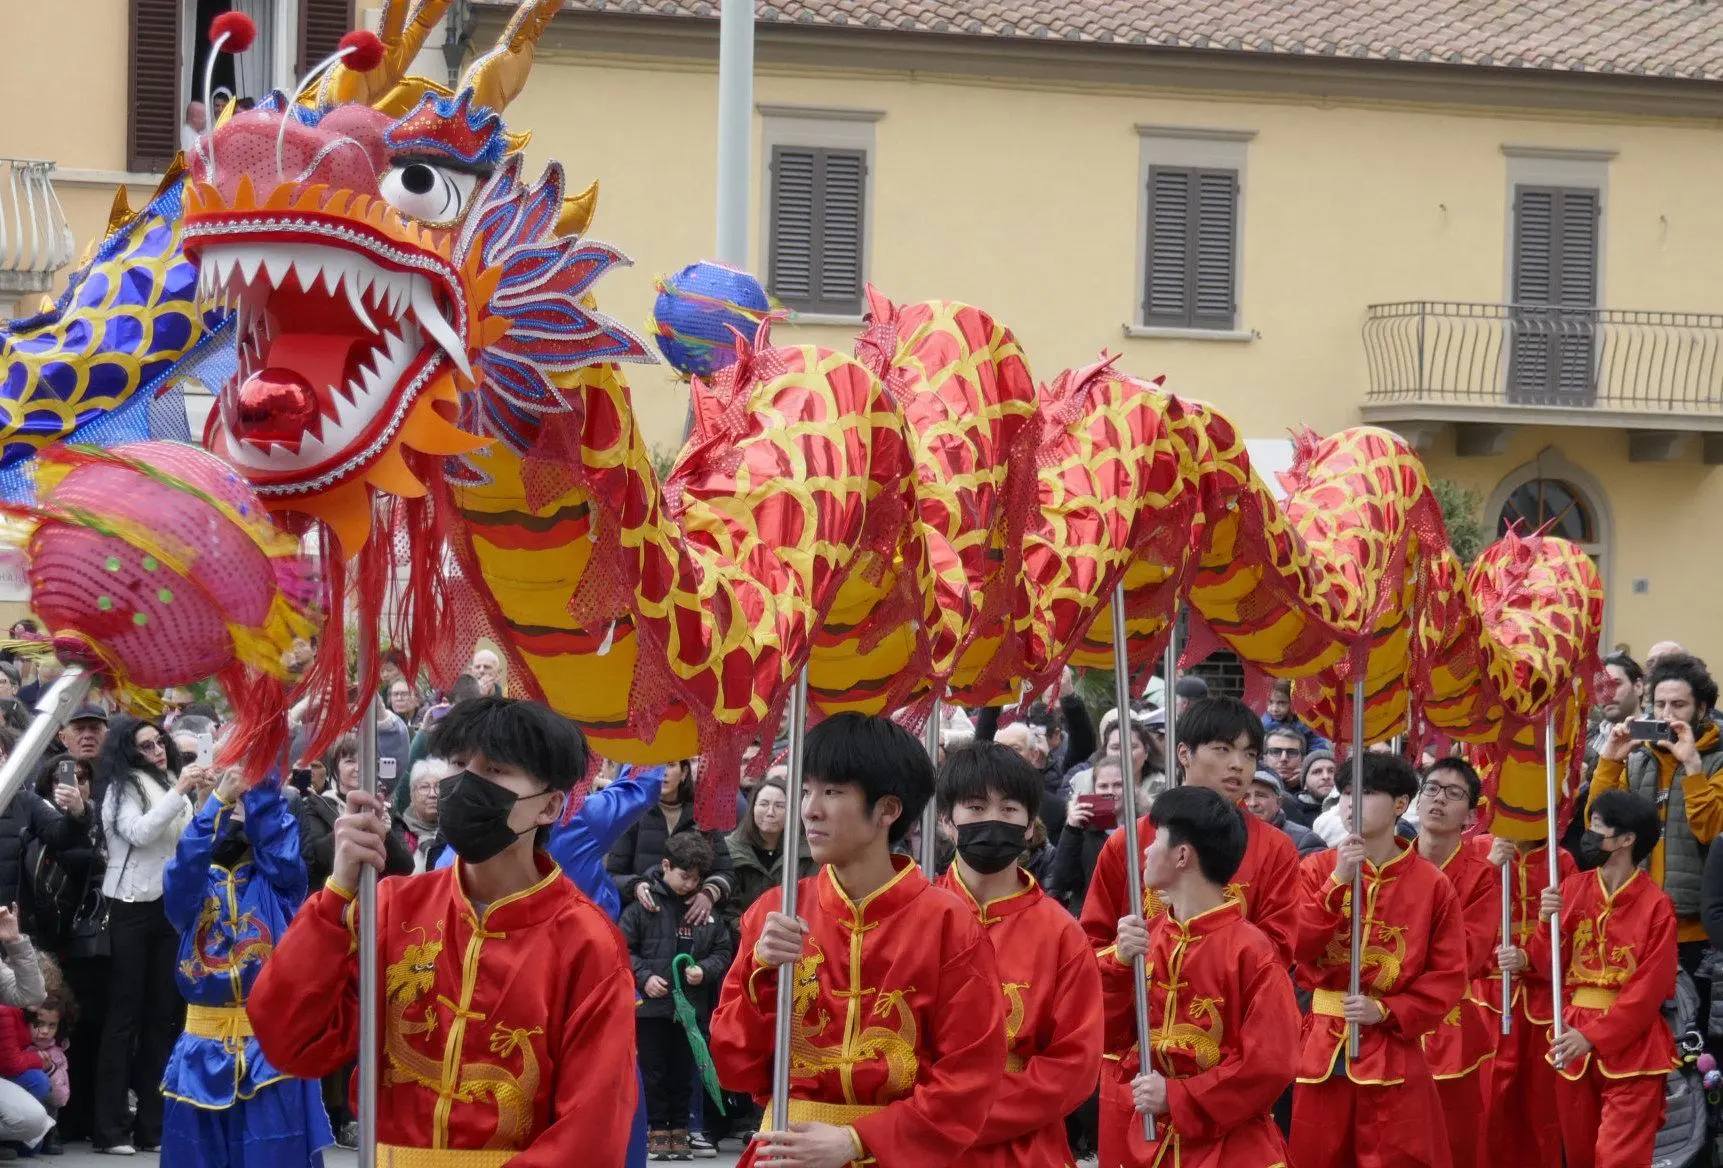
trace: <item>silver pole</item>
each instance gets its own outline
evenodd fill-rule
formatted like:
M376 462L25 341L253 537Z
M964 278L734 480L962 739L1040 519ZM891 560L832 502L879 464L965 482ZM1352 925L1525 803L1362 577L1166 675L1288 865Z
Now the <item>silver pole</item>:
M1353 683L1353 747L1351 793L1351 835L1363 836L1363 779L1365 744L1364 683L1361 678ZM1351 914L1351 937L1350 994L1355 997L1361 993L1361 968L1363 933L1365 922L1363 907L1363 865L1361 861L1353 879ZM1360 1028L1356 1023L1349 1023L1347 1030L1348 1059L1354 1060L1359 1056Z
M1164 766L1168 786L1179 785L1183 782L1177 760L1177 711L1176 685L1178 677L1180 651L1177 620L1178 608L1175 601L1163 662L1163 690ZM1121 723L1121 745L1130 737ZM1125 713L1121 709L1121 719Z
M1560 888L1559 858L1558 791L1556 752L1556 708L1553 700L1547 712L1544 737L1546 776L1546 815L1548 875L1549 887ZM1563 1018L1563 994L1562 923L1558 912L1551 920L1551 976L1553 1012L1552 1045L1561 1042L1565 1029ZM1562 1066L1558 1057L1556 1067Z
M1131 916L1142 918L1144 913L1143 863L1138 829L1137 776L1132 757L1133 741L1130 720L1130 683L1124 598L1124 590L1121 582L1115 585L1111 606L1116 701L1119 713L1120 761L1122 772L1122 811L1129 910ZM1152 1051L1147 986L1146 956L1133 957L1134 1006L1140 1069L1144 1074L1149 1070ZM1142 1118L1144 1139L1151 1142L1157 1140L1157 1126L1153 1116L1144 1114ZM1165 693L1170 697L1170 680Z
M718 90L716 240L716 259L740 268L749 268L748 227L750 184L755 15L753 0L729 0L721 4Z
M925 877L930 880L937 877L938 849L938 810L936 800L930 797L922 815L920 827L921 845L920 866ZM936 770L939 764L940 720L940 700L934 697L924 733L925 748Z
M781 913L795 919L798 909L798 878L802 832L800 814L803 786L803 745L805 737L808 682L805 666L800 673L791 694L788 742L787 811L782 847L784 868L781 886ZM789 1130L791 1055L793 1013L792 1007L794 963L780 966L778 971L772 1092L771 1124L775 1130Z
M79 665L66 666L62 674L37 702L37 714L0 769L0 810L8 807L18 792L33 776L51 741L84 699L92 682L92 676Z
M379 1059L378 1014L381 1005L377 921L377 870L367 865L361 867L358 894L359 1053L358 1068L358 1163L361 1168L375 1168L377 1161L377 1098ZM374 797L378 794L378 763L377 724L381 701L374 693L365 705L358 736L360 789ZM360 646L359 677L367 677L369 655L376 653L374 632Z
M1511 870L1518 864L1517 856L1501 869L1501 943L1504 947L1514 944L1512 927L1513 891ZM1501 972L1502 989L1501 1000L1502 1009L1501 1034L1506 1037L1512 1033L1512 972L1503 968Z

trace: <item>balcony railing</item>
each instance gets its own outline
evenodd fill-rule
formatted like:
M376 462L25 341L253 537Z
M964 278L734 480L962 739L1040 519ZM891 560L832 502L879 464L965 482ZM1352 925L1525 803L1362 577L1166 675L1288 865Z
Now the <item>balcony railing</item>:
M73 260L76 253L75 240L50 178L56 163L46 161L0 158L0 294L17 295L48 290L54 274Z
M1713 314L1436 301L1412 301L1370 306L1363 334L1369 373L1368 404L1581 408L1636 413L1723 414L1723 315Z

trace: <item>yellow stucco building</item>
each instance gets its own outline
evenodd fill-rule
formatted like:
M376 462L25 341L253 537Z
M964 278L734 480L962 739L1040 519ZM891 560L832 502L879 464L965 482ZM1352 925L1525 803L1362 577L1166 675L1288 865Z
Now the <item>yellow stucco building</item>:
M758 9L753 266L800 316L790 335L848 348L866 279L896 300L954 297L982 304L1017 331L1040 378L1112 349L1129 369L1221 406L1256 440L1372 422L1397 428L1421 448L1433 474L1477 490L1491 536L1505 516L1547 521L1594 551L1609 589L1606 641L1642 652L1662 638L1723 661L1723 615L1710 574L1723 499L1723 327L1723 7L1570 0L1559 17L1479 0L1455 5L1317 3L1167 4L1041 0L962 7L921 0L773 0ZM656 277L713 251L718 20L707 0L569 0L541 42L531 82L508 116L533 132L532 157L562 159L574 183L601 180L595 232L636 259L601 291L608 309L644 327ZM99 230L115 181L148 184L146 145L170 131L126 113L144 75L152 113L183 108L196 55L192 29L231 2L273 30L264 80L292 78L345 15L344 0L10 0L0 7L0 90L12 110L3 155L56 162L55 187L80 241ZM513 0L470 0L430 37L418 71L444 76L463 36L487 46L507 19ZM687 397L666 373L634 375L636 406L656 442L679 440ZM140 42L181 46L171 69L140 66ZM78 34L75 82L63 59L38 48ZM361 0L354 18L376 22L375 2Z

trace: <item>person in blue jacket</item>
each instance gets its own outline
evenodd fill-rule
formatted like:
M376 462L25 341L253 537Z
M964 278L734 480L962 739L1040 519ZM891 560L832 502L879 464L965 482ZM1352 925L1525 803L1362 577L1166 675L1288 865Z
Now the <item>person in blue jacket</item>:
M298 822L274 772L249 790L240 771L229 769L183 833L163 876L163 901L168 918L180 935L176 980L188 1007L186 1025L169 1058L161 1087L165 1101L162 1162L178 1168L322 1168L322 1149L335 1142L317 1082L294 1079L269 1064L252 1033L244 1005L249 990L306 895L308 878L301 856Z
M578 889L607 913L614 923L622 908L619 894L603 860L622 834L658 801L665 773L663 765L643 768L622 767L616 780L600 790L589 792L572 816L552 829L546 851ZM641 1168L647 1161L647 1122L644 1087L637 1083L639 1099L625 1168ZM446 867L454 862L453 850L445 847L433 866Z

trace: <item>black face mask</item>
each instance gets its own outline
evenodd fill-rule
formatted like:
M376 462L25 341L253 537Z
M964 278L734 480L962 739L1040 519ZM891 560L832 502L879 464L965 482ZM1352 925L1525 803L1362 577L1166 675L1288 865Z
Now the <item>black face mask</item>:
M235 825L226 831L216 842L211 854L211 862L215 865L231 870L249 855L249 842L241 825Z
M1602 846L1608 838L1597 832L1588 830L1582 834L1579 846L1580 857L1588 868L1599 867L1607 861L1611 853Z
M460 859L470 864L482 863L498 855L515 842L519 835L510 828L508 821L518 798L514 793L466 770L441 780L439 792L438 821L441 834ZM537 798L549 791L528 798Z
M968 823L958 826L957 850L967 865L978 873L988 875L1000 872L1017 860L1026 848L1025 829L1023 825L991 820Z

